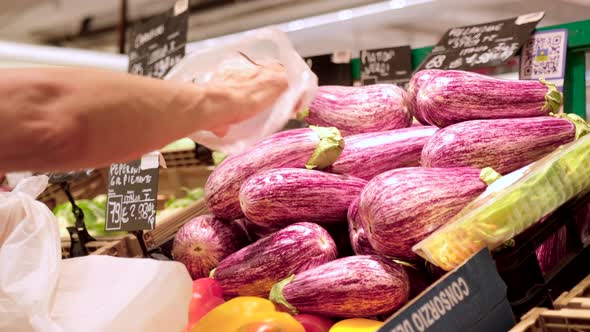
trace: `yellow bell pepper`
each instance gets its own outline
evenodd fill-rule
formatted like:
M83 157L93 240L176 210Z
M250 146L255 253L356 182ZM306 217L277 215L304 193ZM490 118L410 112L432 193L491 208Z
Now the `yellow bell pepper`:
M330 328L329 332L374 332L378 330L384 323L379 321L361 318L355 318L343 320L335 324Z
M215 308L204 316L191 330L191 332L209 332L213 331L218 332L305 332L304 327L291 316L287 313L281 312L277 312L273 303L266 299L255 297L237 297Z

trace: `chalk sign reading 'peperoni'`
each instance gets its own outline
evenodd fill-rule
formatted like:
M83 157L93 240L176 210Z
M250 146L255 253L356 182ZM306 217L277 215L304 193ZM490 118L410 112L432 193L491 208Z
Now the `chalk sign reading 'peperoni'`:
M109 185L108 187L106 231L129 231L150 229L154 229L155 225L156 211L156 203L158 184L158 165L148 165L140 160L127 163L111 164L109 172Z
M497 272L489 250L485 249L474 256L464 264L455 270L449 273L400 310L386 322L379 332L410 332L433 331L480 331L484 332L505 331L514 325L514 321L510 305L506 297L506 287Z

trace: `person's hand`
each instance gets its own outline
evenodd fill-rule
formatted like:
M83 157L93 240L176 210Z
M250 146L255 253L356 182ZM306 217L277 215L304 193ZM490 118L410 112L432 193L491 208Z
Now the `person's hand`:
M216 116L215 127L210 129L218 136L224 136L227 132L229 126L247 119L270 107L281 95L288 87L287 79L284 67L278 64L252 64L254 65L239 69L225 70L216 74L209 82L209 88L213 95L217 97L215 101L223 105L222 111L211 116Z

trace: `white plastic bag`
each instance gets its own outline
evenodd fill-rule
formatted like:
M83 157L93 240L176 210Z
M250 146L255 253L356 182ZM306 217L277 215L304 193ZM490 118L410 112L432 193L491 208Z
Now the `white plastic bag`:
M60 331L49 316L59 275L61 255L58 224L50 210L42 203L34 200L47 186L48 178L43 176L27 178L19 182L15 189L8 193L0 193L0 331Z
M20 332L25 331L61 332L78 331L181 331L187 322L192 283L186 268L180 263L138 259L91 256L61 261L61 248L57 221L49 209L34 198L47 187L48 179L45 175L22 180L12 193L0 193L0 331Z
M254 65L242 56L239 51L255 61L268 60L276 61L283 65L286 70L288 82L288 88L275 103L272 107L243 122L230 126L228 133L223 137L219 137L208 131L199 131L190 136L194 140L212 149L221 151L231 154L240 152L269 135L282 129L295 112L306 108L311 102L317 89L317 78L294 49L285 34L279 30L267 28L248 33L242 39L230 41L221 45L195 51L189 54L171 70L165 79L203 84L209 81L214 74L222 70L232 68L241 68Z

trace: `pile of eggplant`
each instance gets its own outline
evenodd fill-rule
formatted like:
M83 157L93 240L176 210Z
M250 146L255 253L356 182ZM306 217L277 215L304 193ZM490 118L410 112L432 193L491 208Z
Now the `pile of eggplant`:
M397 86L381 84L361 87L323 86L308 110L300 114L311 127L276 133L242 153L227 157L212 173L205 187L205 200L211 215L198 217L185 225L175 239L173 256L187 266L193 278L211 277L220 282L225 297L252 296L268 297L286 311L335 317L383 317L393 313L432 282L423 262L410 248L444 225L499 177L529 164L588 132L588 124L575 115L557 115L563 98L555 87L543 81L509 81L461 71L424 70L414 75L407 92ZM413 116L422 124L412 125Z

